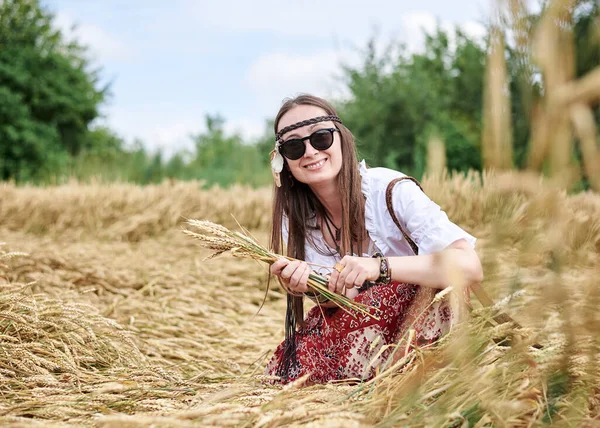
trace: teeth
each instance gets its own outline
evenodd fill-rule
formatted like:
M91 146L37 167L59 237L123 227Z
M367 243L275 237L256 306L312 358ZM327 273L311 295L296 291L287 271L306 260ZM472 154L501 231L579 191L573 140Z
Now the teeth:
M322 160L314 164L308 165L305 167L308 169L315 169L319 168L324 164L325 160Z

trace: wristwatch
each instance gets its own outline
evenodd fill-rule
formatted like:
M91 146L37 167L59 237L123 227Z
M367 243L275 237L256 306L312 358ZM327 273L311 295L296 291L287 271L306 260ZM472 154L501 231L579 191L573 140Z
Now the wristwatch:
M388 259L380 253L375 253L374 257L378 257L380 264L380 273L378 278L376 282L380 284L388 284L391 280L391 270Z

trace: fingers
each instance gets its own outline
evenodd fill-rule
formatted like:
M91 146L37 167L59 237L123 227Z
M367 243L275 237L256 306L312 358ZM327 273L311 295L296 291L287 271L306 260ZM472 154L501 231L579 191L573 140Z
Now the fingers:
M287 261L286 265L281 267L279 274L280 278L284 281L291 291L298 292L304 292L308 291L307 281L311 270L306 262L298 261Z
M347 264L349 260L349 256L345 256L335 265L330 278L328 285L329 290L337 293L342 294L344 290L346 278L350 272L347 268Z
M339 277L339 273L338 272L334 270L329 276L328 281L328 289L331 291L335 291L337 282Z
M377 261L373 259L361 257L346 256L336 264L329 278L328 285L329 290L340 294L344 294L350 289L361 286L371 276L375 275L371 271L378 271ZM279 276L288 290L289 291L301 293L308 291L309 288L307 284L309 275L312 271L306 262L295 260L291 261L282 257L272 264L270 270L273 275Z
M358 288L354 287L355 288L346 289L345 296L353 301L355 298L359 293L359 292Z
M367 279L367 274L363 272L363 273L358 274L355 280L354 281L355 287L361 287Z
M357 286L357 277L359 276L359 272L355 271L351 271L346 277L344 281L344 284L345 288L352 288L356 286Z
M297 267L290 278L289 285L292 290L300 292L304 292L308 291L308 287L306 285L306 280L308 280L308 274L309 276L310 269L305 262L301 262ZM305 279L303 283L304 277Z
M356 270L354 268L354 264L350 260L344 261L346 257L340 262L344 267L340 273L336 284L335 285L335 291L340 294L344 292L344 288L350 288L354 287L354 280L357 274Z
M372 275L371 271L374 269L377 262L370 258L347 256L345 256L341 261L337 263L332 272L328 285L330 290L339 293L343 293L345 289L350 289L354 287L359 287Z
M343 258L340 262L336 263L336 264L333 269L329 278L328 285L329 290L333 292L336 292L337 286L338 281L339 283L340 274L343 270L344 266L343 267L342 263L344 260Z
M276 261L270 266L270 274L280 276L282 270L290 263L289 260L285 259L286 258L281 258Z
M308 285L307 285L310 273L311 273L311 269L307 266L307 268L304 273L300 279L299 284L305 288L304 292L308 291Z

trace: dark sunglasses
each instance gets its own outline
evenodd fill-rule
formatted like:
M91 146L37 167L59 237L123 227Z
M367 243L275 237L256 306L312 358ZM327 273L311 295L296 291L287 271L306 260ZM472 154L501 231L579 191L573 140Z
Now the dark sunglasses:
M325 129L320 129L308 136L303 138L295 138L282 142L279 147L279 152L289 160L296 160L301 158L305 153L306 146L304 141L308 140L314 149L321 151L326 150L333 144L334 138L333 132L339 132L339 129L335 128L329 128Z

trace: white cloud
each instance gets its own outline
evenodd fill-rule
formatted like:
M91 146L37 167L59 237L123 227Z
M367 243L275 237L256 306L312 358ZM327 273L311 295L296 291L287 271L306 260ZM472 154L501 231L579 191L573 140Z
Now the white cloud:
M255 0L247 3L237 0L221 0L217 2L200 2L193 0L184 0L184 7L191 18L207 27L230 33L263 32L275 35L296 36L331 36L340 37L346 40L362 41L372 33L375 27L384 33L395 34L402 29L403 17L410 15L418 19L418 14L433 16L428 12L418 12L414 5L405 1L373 0L367 2L363 0L307 0L283 3L279 0ZM473 0L448 2L447 0L422 0L416 5L419 9L435 11L436 15L454 16L449 21L464 20L466 15L473 16L476 10L483 11L487 6L488 0ZM428 25L432 19L427 17Z
M479 40L483 40L487 33L486 28L481 24L477 22L469 21L464 23L461 27L466 34L471 37Z
M148 106L139 105L124 107L113 107L108 110L105 122L130 144L138 137L149 151L161 150L167 157L179 151L193 149L193 143L190 135L199 133L206 130L203 113L204 109L199 106L190 108L172 103L159 103ZM188 112L198 112L192 115Z
M324 50L308 55L296 55L292 53L278 52L265 55L257 59L248 70L244 83L255 96L257 109L264 112L266 117L273 117L286 97L293 97L301 93L308 93L326 98L341 98L348 95L346 90L337 77L341 74L341 63L350 64L356 64L359 58L357 53L348 51Z
M206 131L205 114L206 110L201 106L186 106L167 103L153 105L149 107L138 106L122 107L114 107L107 112L107 118L99 122L115 130L130 146L138 138L150 152L162 151L167 158L182 150L193 151L194 147L192 136ZM236 133L242 136L244 142L250 142L262 137L265 131L265 121L246 117L238 119L230 120L226 119L224 129L226 135L232 135ZM192 115L188 112L198 112Z
M138 36L127 41L106 30L119 22L82 22L74 32L69 29L77 18L74 5L57 13L56 22L66 33L89 45L100 61L114 60L122 63L133 56L132 42L149 48L135 51L141 62L148 59L148 54L160 59L163 51L186 59L186 63L193 64L193 56L205 51L218 52L223 48L220 37L230 43L233 39L242 50L248 35L258 42L264 36L272 50L266 50L244 71L243 84L248 91L241 91L240 106L252 105L247 114L233 115L224 106L221 110L226 120L226 133L240 132L246 140L261 136L265 129L265 119L274 115L285 97L307 92L328 98L348 96L347 89L334 76L341 74L340 62L356 65L363 56L346 46L351 45L363 48L371 37L376 36L377 52L391 39L403 40L412 52L421 50L424 40L421 28L432 32L437 24L435 16L443 17L439 24L446 30L458 24L470 35L483 34L482 26L471 20L474 16L473 10L488 0L465 0L454 2L443 0L419 0L417 8L435 13L414 10L414 2L385 0L371 0L368 4L363 0L305 0L283 3L279 0L220 0L216 2L200 2L196 0L181 0L169 4L150 1L144 6L135 9L135 16L142 16L138 24ZM193 146L188 134L205 131L204 114L212 111L210 95L215 86L223 85L223 93L231 86L221 80L199 80L187 82L190 86L212 85L211 90L201 90L202 105L183 105L177 91L173 91L166 97L168 102L155 102L164 95L130 94L128 100L135 99L136 104L124 103L118 90L114 94L115 107L107 109L109 125L130 141L136 137L141 138L150 150L161 149L168 153ZM117 75L124 75L127 71L119 70L119 64L112 68ZM306 48L320 42L320 48L311 52ZM148 76L159 76L155 70L147 69ZM239 55L241 50L232 49L230 55ZM158 78L168 78L164 68ZM113 1L108 8L113 10L118 2ZM302 46L301 51L286 46ZM240 65L247 58L240 54ZM120 34L126 32L126 28L119 28ZM230 109L240 111L239 105Z
M410 52L417 52L422 50L425 41L424 32L431 33L435 31L438 23L435 16L432 13L419 11L405 14L401 18L404 36L403 40L406 44L407 48Z
M441 20L437 18L430 12L419 11L409 13L403 16L402 19L405 36L404 40L407 45L407 49L411 52L421 52L424 48L425 38L424 33L433 34L438 27L449 35L449 45L450 49L454 49L455 43L454 31L457 25L470 37L476 40L482 41L486 34L486 30L484 26L478 22L472 21L454 22L447 20Z
M339 68L339 59L334 51L322 51L309 55L296 55L288 53L271 53L259 58L250 68L247 74L246 83L253 89L261 93L291 94L297 92L311 92L317 94L324 94L331 85L331 77Z
M124 61L130 59L132 55L132 51L120 40L99 27L89 23L78 23L68 12L60 11L55 15L54 24L60 28L67 39L80 41L78 42L89 47L91 53L100 61L114 60L119 61Z
M229 135L238 134L242 136L244 142L251 142L263 136L266 130L266 122L263 120L250 119L252 118L245 118L235 119L230 121L226 121L224 127L225 133Z
M255 94L262 106L272 112L277 110L283 98L304 92L324 97L346 98L349 90L335 77L342 74L341 63L356 67L361 62L361 54L348 48L338 50L330 49L317 51L311 54L298 54L282 51L269 53L259 58L252 64L247 73L245 83ZM420 11L403 14L399 19L403 32L401 40L406 46L409 52L421 52L424 48L425 38L423 32L434 33L438 25L450 34L450 47L454 46L453 32L456 24L447 20L438 20L432 13ZM485 28L476 22L470 21L461 23L461 27L470 35L480 38L485 34ZM375 51L380 55L389 42L379 37L376 41ZM367 43L367 37L362 42L362 47Z
M191 16L206 26L229 32L266 32L282 35L302 36L343 34L347 34L368 23L369 11L377 11L376 7L362 2L358 9L362 9L362 13L357 13L357 5L350 5L347 1L331 0L324 2L317 0L307 0L296 2L283 2L272 0L258 0L250 2L245 1L225 0L207 3L188 0L186 4L186 8ZM373 0L373 3L381 3L381 0Z

